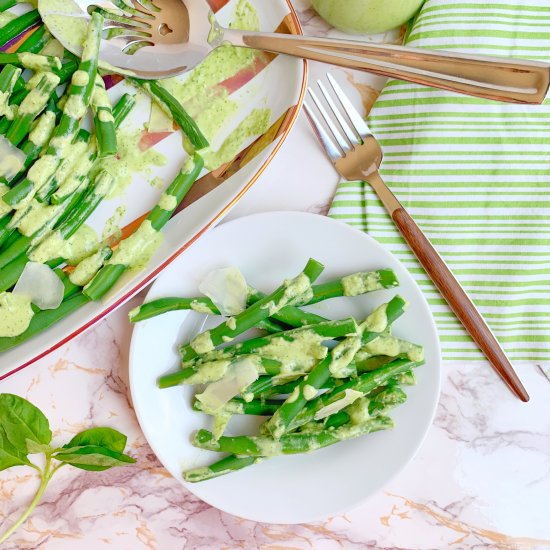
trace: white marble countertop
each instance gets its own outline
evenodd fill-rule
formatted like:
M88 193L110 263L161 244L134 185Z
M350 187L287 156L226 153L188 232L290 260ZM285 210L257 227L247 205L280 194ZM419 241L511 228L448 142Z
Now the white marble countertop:
M383 490L355 510L318 524L287 526L252 523L215 510L189 493L161 467L142 435L132 409L128 386L128 348L131 332L126 313L140 301L138 296L89 332L2 383L1 391L22 395L45 411L54 429L54 438L63 438L92 425L112 425L129 436L129 451L137 460L137 466L93 473L68 468L57 475L30 519L2 548L6 549L81 550L118 549L286 549L418 549L467 548L535 550L550 547L550 383L538 365L521 365L520 373L532 397L527 405L514 398L488 366L481 364L448 364L444 367L441 397L435 421L420 452L407 468ZM325 213L339 179L318 147L302 116L273 164L228 217L232 218L267 210L298 210ZM0 532L5 529L32 497L37 483L31 472L21 468L0 472ZM329 29L309 10L308 0L294 1L308 32L324 34ZM354 81L366 108L373 102L372 90L359 75L341 74L342 80ZM311 66L311 78L321 77L327 67ZM284 168L290 164L300 168L290 173Z

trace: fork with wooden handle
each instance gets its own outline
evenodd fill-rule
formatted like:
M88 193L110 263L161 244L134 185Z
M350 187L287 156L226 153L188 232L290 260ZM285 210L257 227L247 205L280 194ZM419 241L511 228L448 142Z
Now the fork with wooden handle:
M516 395L525 403L530 399L528 394L499 343L477 308L431 243L383 181L379 174L379 169L383 156L380 145L370 131L367 125L333 77L329 74L328 79L333 95L327 89L321 81L317 82L328 107L328 111L312 90L308 90L312 99L326 126L327 131L310 105L304 104L306 114L318 138L336 169L346 180L362 180L368 182L376 193L409 246L452 310L498 374Z

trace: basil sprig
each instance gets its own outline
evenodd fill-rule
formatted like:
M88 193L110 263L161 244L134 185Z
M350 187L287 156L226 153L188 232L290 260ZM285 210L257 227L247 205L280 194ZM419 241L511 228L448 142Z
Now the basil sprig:
M116 466L123 466L134 463L134 459L124 453L127 441L127 436L109 427L96 427L80 432L62 447L51 446L52 434L48 419L38 408L28 401L16 395L4 393L0 395L0 471L16 466L28 466L34 468L40 475L40 485L31 503L19 518L0 538L0 545L28 518L39 501L53 475L62 467L68 464L77 468L90 471L103 471ZM30 460L29 455L43 454L45 457L43 469Z

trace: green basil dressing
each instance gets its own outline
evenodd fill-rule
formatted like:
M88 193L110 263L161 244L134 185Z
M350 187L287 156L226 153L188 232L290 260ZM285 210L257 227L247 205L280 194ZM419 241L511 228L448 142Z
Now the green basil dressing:
M14 294L10 292L0 293L0 337L14 337L24 332L28 327L34 314L31 305L31 301L29 297L21 294Z

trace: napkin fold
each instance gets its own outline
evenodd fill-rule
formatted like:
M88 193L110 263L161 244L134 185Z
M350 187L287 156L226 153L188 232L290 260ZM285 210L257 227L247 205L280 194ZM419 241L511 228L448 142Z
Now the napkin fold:
M479 308L512 360L543 361L550 359L550 101L539 107L497 103L394 80L387 83L368 118L369 125L381 144L385 154L381 175L436 247ZM546 0L427 0L408 35L406 43L411 46L476 54L498 55L546 61L550 60L550 3ZM337 191L329 214L367 232L392 251L413 274L429 302L438 326L445 360L479 360L483 357L447 306L406 245L368 184L357 182L342 182Z

